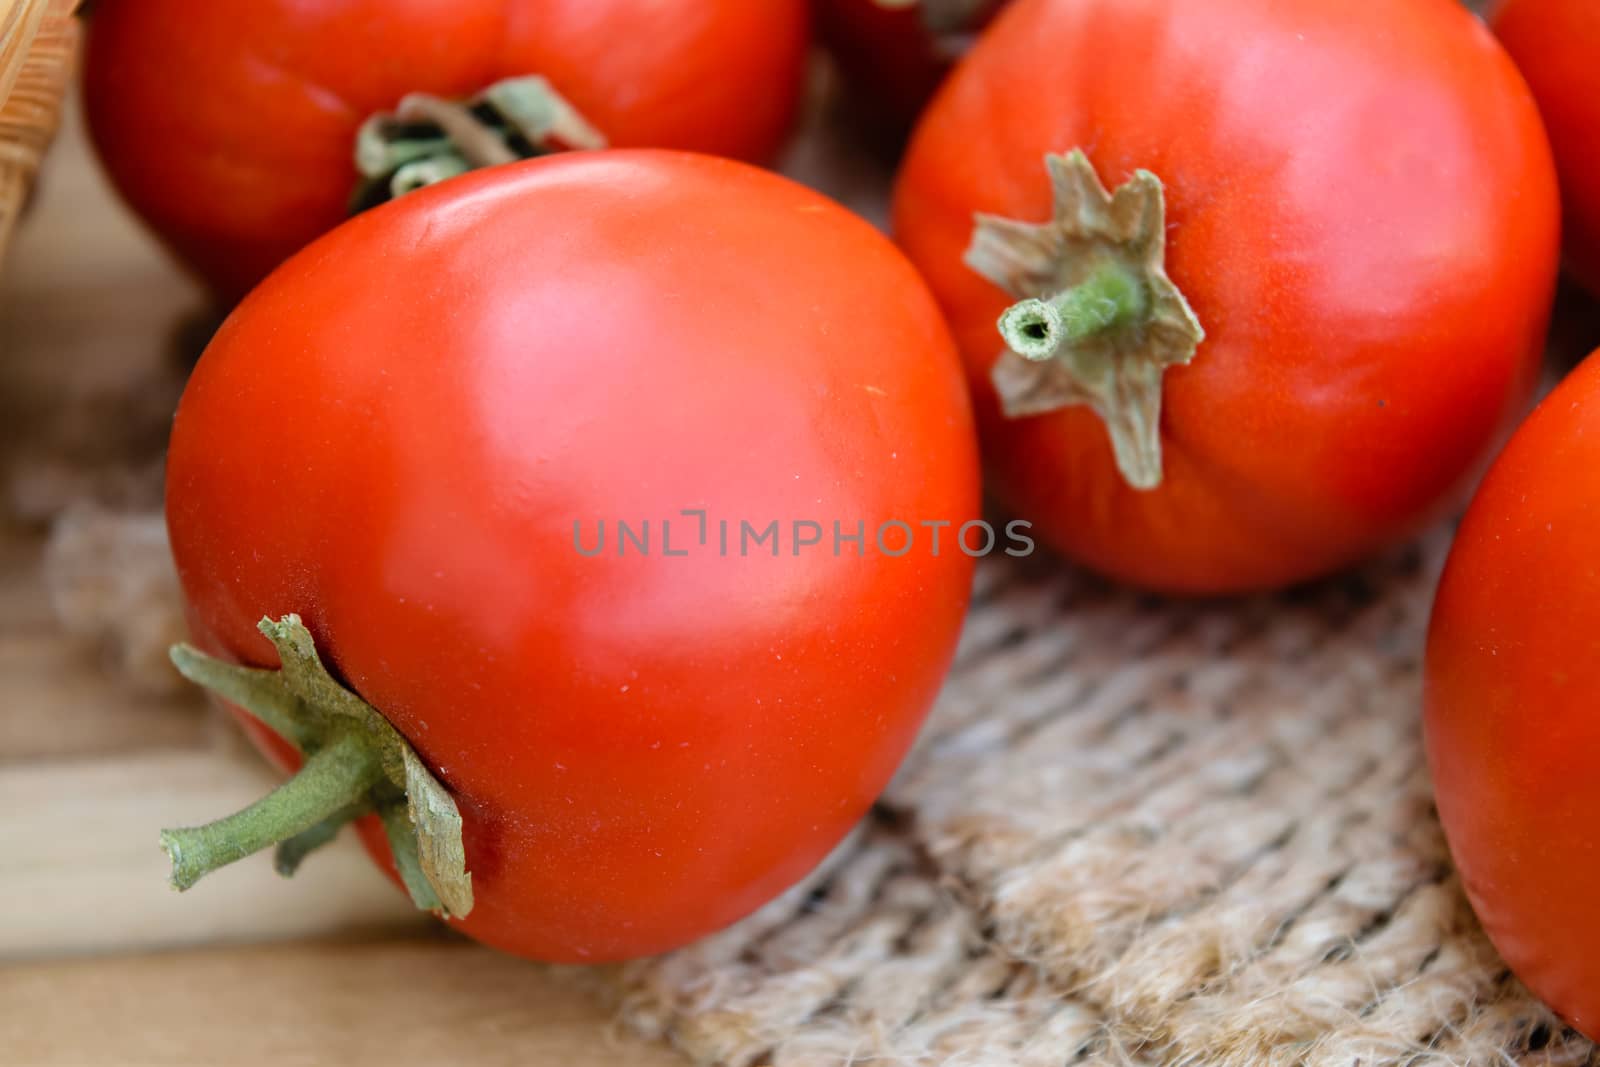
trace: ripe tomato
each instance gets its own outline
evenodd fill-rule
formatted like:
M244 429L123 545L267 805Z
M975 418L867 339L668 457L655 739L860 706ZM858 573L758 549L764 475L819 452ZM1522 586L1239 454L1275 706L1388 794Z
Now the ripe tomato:
M817 15L820 34L864 104L877 120L902 127L910 125L975 36L1007 0L818 0Z
M1435 603L1426 655L1426 738L1440 814L1470 899L1494 944L1524 983L1581 1031L1600 1039L1600 914L1595 907L1595 886L1600 883L1600 711L1595 700L1600 688L1600 535L1600 353L1594 354L1549 397L1517 432L1482 484L1457 536Z
M1506 0L1494 15L1493 28L1509 53L1517 61L1539 105L1555 155L1562 190L1568 264L1576 277L1590 289L1600 293L1600 5L1590 0Z
M180 405L170 448L167 509L174 553L201 647L218 657L269 667L277 659L256 621L298 612L333 672L399 731L458 802L476 906L458 923L467 934L515 953L552 960L603 960L660 952L736 920L814 866L874 801L907 748L948 667L968 595L972 561L949 542L900 553L905 531L875 534L882 524L974 520L978 502L976 444L958 358L931 296L904 257L866 223L786 179L725 159L639 150L565 154L480 172L392 202L349 221L292 259L237 308L201 359ZM381 856L385 832L369 818L362 834ZM764 535L775 520L780 540L750 542L742 524Z
M663 146L761 161L775 153L792 120L803 78L808 29L805 0L333 0L102 0L96 5L86 56L85 100L91 135L120 193L186 264L228 302L236 300L284 258L343 219L359 179L353 160L357 131L370 115L392 110L411 92L461 99L512 76L541 75L614 146Z
M917 130L897 185L895 232L938 296L964 352L995 490L1062 552L1115 577L1153 589L1203 594L1276 587L1336 569L1410 532L1448 506L1534 383L1557 269L1558 209L1554 170L1534 106L1516 71L1485 28L1450 0L1365 5L1329 0L1020 0L1005 10L942 90ZM1021 296L1007 320L1014 353L996 332L996 318Z

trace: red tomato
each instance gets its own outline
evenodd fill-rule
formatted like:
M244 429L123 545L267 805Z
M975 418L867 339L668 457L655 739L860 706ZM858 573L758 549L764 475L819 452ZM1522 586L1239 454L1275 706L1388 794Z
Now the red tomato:
M908 126L925 105L976 34L1007 0L818 0L817 13L820 34L873 118L902 127Z
M760 161L775 153L793 118L803 77L807 33L805 0L270 0L102 0L96 7L87 51L85 89L89 127L102 160L125 199L223 300L234 301L290 254L343 219L358 178L352 159L357 129L369 115L392 109L411 91L463 98L511 76L541 74L616 146L663 146Z
M233 313L199 363L177 413L168 466L168 515L175 557L201 642L218 655L270 667L275 653L255 627L261 617L301 614L332 670L399 729L458 800L477 904L460 926L469 935L518 954L553 960L604 960L660 952L726 925L766 901L816 864L873 802L909 745L953 655L973 563L947 540L888 558L874 546L881 523L974 520L978 501L976 445L957 355L931 297L909 263L866 223L788 180L731 161L659 151L572 153L480 172L398 200L351 220L284 265ZM761 532L776 519L782 548L742 550L741 523ZM651 554L617 538L617 521L653 526ZM790 539L795 521L819 523L821 544L803 550ZM866 548L833 539L865 522ZM580 554L595 545L599 520L611 528L601 556ZM369 820L363 833L380 853L383 835ZM897 553L905 534L893 529L883 539ZM719 521L733 524L723 555Z
M1591 0L1506 0L1495 14L1493 26L1502 43L1519 65L1539 105L1554 151L1562 188L1568 264L1576 277L1590 289L1600 293L1600 5Z
M1452 503L1535 381L1557 266L1558 208L1554 170L1532 98L1487 29L1450 0L1405 0L1380 6L1323 0L1018 0L983 36L922 120L897 185L895 232L938 296L964 352L995 490L1062 552L1114 577L1159 590L1206 594L1281 586L1339 568L1413 531ZM1066 356L1007 356L995 321L1019 297L1045 298L1057 323L1012 321ZM1065 158L1053 164L1064 199L1080 198L1088 214L1054 216L1046 156L1083 149L1094 175ZM990 277L962 260L977 233L973 255ZM1002 413L998 373L1015 418ZM1108 203L1097 184L1125 190ZM1114 455L1108 425L1124 446Z
M1600 1040L1600 913L1595 906L1595 886L1600 883L1600 704L1600 527L1600 353L1593 355L1563 383L1522 426L1486 477L1459 531L1434 607L1426 658L1426 737L1439 811L1472 904L1497 948L1525 984L1578 1029Z

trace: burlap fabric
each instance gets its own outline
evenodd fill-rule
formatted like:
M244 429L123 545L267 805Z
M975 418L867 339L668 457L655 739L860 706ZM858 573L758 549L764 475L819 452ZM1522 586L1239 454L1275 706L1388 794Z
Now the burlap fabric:
M985 564L956 670L915 754L866 828L811 882L735 929L673 957L629 966L615 975L621 1018L631 1027L669 1038L698 1061L734 1064L999 1064L1142 1063L1270 1065L1600 1063L1596 1048L1563 1027L1512 979L1478 928L1457 883L1431 803L1419 732L1419 650L1447 530L1352 576L1291 595L1223 603L1170 603L1135 595L1049 561Z

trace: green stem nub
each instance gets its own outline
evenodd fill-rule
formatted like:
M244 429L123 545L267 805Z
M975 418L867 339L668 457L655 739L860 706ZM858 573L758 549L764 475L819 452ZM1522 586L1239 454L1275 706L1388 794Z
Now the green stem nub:
M357 133L355 165L363 179L350 204L353 213L474 169L490 167L565 150L598 149L608 145L605 136L590 123L541 76L504 79L467 101L451 101L420 92L406 96L394 111L370 116Z
M283 843L319 826L342 809L357 804L383 777L382 769L360 737L348 735L309 755L298 773L258 801L239 812L200 827L161 831L161 844L172 860L172 883L181 890L193 887L203 875L264 849Z
M221 661L182 644L172 649L172 661L185 676L249 712L299 750L305 758L297 774L249 808L202 826L162 831L161 843L172 861L172 884L181 891L192 887L208 872L277 845L276 867L283 875L292 875L307 854L331 840L345 823L374 811L381 816L402 881L418 907L453 917L465 916L473 907L471 876L466 870L461 816L453 798L394 727L382 715L330 675L318 657L311 635L295 615L277 621L263 619L259 628L275 645L282 665L278 670L248 668Z
M1029 361L1038 362L1055 358L1063 347L1134 323L1148 311L1149 295L1137 273L1115 263L1107 263L1082 282L1048 298L1030 298L1013 305L1000 319L999 328L1010 349Z
M979 214L966 261L970 268L1019 299L999 318L998 329L1006 345L991 374L1004 414L1015 419L1046 414L1071 405L1088 405L1106 426L1115 463L1128 484L1138 490L1153 490L1162 484L1161 410L1165 370L1191 361L1205 334L1191 307L1165 271L1166 236L1164 188L1155 175L1139 170L1113 194L1105 189L1083 151L1045 157L1054 196L1053 219L1037 224Z
M371 804L363 797L300 833L277 843L274 855L274 869L282 877L292 877L307 856L335 840L340 830L347 824L371 812Z

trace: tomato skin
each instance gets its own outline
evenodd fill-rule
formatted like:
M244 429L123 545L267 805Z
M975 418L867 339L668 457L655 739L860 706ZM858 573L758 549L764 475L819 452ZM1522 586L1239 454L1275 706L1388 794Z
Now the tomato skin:
M1557 268L1559 212L1553 166L1530 94L1487 30L1450 0L1415 0L1376 6L1328 0L1020 0L1006 9L943 88L915 134L895 192L894 232L939 299L963 348L994 489L1057 550L1128 583L1175 593L1211 594L1277 587L1335 570L1409 534L1452 504L1511 416L1525 405L1536 377ZM1166 372L1162 425L1165 483L1154 492L1133 491L1117 471L1102 421L1083 406L1013 421L1002 416L988 375L1003 346L994 323L1013 299L962 263L977 211L1034 223L1051 217L1044 156L1082 146L1108 188L1146 167L1166 182L1168 272L1196 311L1207 335L1192 363Z
M1600 477L1600 352L1571 374L1519 429L1482 483L1458 534L1435 601L1426 654L1426 740L1441 818L1472 904L1494 943L1521 980L1580 1031L1600 1039L1600 915L1593 905L1600 872L1600 716L1596 701L1600 685Z
M1592 291L1600 293L1600 6L1586 0L1507 0L1494 12L1493 28L1506 49L1518 63L1538 103L1553 148L1561 184L1565 224L1567 264L1576 279Z
M169 458L167 519L198 642L215 654L270 667L275 654L253 626L261 616L299 612L333 670L392 721L458 798L477 904L460 929L518 955L564 961L615 959L664 951L736 920L796 880L834 845L880 793L911 741L947 670L967 600L973 562L950 547L889 558L819 551L717 555L716 520L968 521L979 510L976 444L958 358L931 296L906 260L866 223L788 180L724 159L643 150L561 155L469 175L362 214L298 254L238 307L200 361L177 414ZM591 548L596 520L673 519L674 552L695 543L694 507L709 510L711 548L665 559L657 524L651 553L582 557L574 548L574 522Z
M105 0L95 8L86 55L85 104L90 131L102 161L123 197L223 302L233 303L290 254L343 220L358 179L352 159L357 128L370 114L391 109L410 91L462 98L506 77L542 73L617 146L662 146L761 161L773 156L792 123L804 74L808 29L804 0L379 0L212 0Z

